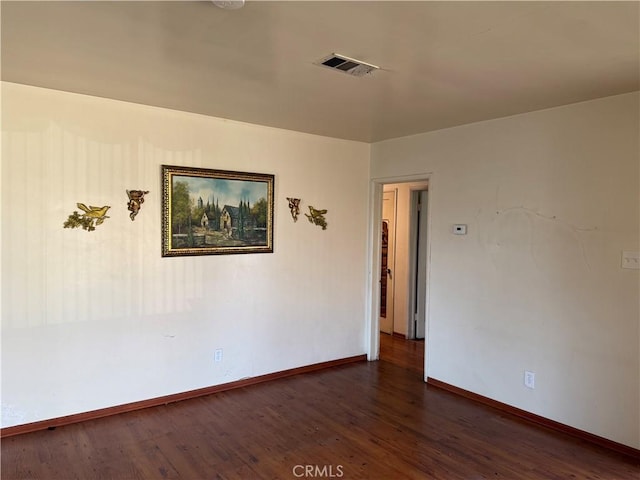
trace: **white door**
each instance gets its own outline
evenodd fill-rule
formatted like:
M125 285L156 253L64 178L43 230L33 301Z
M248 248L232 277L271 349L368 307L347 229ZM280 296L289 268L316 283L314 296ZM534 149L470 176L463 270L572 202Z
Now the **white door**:
M395 234L396 212L396 192L395 191L387 191L383 193L382 219L382 244L380 282L380 331L385 333L392 334L394 330L394 282L395 260Z

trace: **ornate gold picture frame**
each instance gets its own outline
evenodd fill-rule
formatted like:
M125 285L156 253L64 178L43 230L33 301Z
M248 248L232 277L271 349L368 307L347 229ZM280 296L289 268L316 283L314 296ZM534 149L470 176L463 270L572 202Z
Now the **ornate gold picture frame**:
M257 253L272 253L273 247L274 175L162 165L162 257L222 254Z

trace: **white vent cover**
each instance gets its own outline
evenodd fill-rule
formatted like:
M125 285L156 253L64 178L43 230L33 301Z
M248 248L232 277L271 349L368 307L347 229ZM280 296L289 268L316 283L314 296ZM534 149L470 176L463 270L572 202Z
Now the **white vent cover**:
M314 63L317 65L322 66L345 73L353 76L360 77L368 74L375 70L380 69L377 66L339 54L334 53L329 55Z

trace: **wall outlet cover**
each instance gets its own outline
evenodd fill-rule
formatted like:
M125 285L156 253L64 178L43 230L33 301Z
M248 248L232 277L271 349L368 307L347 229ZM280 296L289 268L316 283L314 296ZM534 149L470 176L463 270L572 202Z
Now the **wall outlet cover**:
M535 372L525 371L524 374L524 384L527 388L534 389L535 387Z
M640 252L634 251L623 251L622 253L621 268L626 269L640 269Z
M221 349L216 349L214 353L214 361L217 363L222 361L223 357L223 350Z

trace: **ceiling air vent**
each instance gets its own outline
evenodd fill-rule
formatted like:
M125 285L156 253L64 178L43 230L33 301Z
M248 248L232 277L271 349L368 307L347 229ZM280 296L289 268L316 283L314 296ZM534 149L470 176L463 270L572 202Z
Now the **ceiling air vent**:
M338 54L334 53L323 58L315 63L315 64L343 72L353 76L360 77L366 75L375 70L380 69L377 66Z

